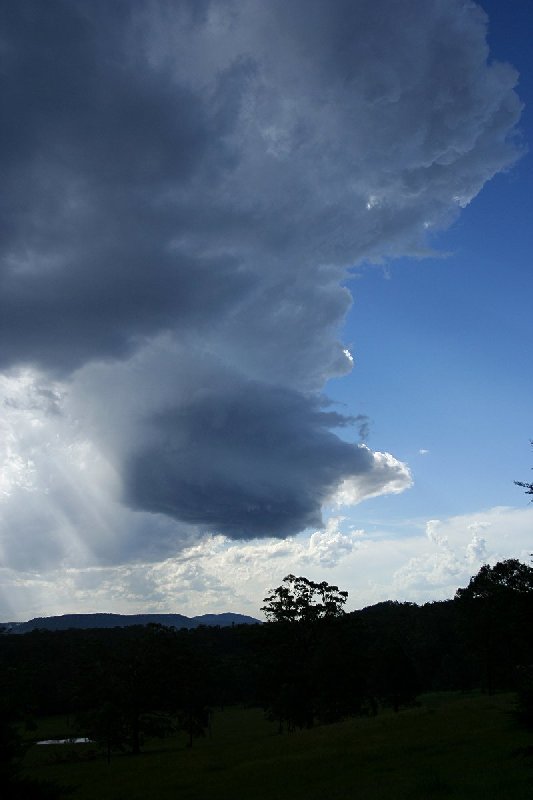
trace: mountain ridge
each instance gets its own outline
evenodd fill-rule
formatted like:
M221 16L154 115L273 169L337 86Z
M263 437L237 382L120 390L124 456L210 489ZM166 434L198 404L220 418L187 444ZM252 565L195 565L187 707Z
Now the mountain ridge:
M159 624L171 627L192 629L201 625L226 627L234 625L249 624L260 624L260 620L246 615L230 612L215 614L206 614L189 617L179 614L165 613L120 614L108 612L91 613L67 614L55 616L33 618L25 622L0 622L0 628L6 633L20 634L40 629L53 630L126 627L137 625Z

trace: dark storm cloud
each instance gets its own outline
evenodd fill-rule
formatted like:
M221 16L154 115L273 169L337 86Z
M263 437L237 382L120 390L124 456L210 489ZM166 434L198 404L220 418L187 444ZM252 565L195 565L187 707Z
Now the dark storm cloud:
M423 225L438 222L458 202L467 202L489 176L513 157L505 136L519 113L511 68L487 67L482 16L475 6L465 2L361 3L179 3L25 2L2 6L2 262L0 274L0 364L31 363L66 372L93 358L126 356L146 337L160 331L210 324L238 311L246 325L258 290L266 300L260 317L269 326L279 304L320 314L342 278L340 269L363 258L420 249ZM339 293L329 323L337 326L347 308ZM321 371L319 383L340 367L332 353ZM298 328L288 313L280 338L297 336ZM317 322L305 345L312 351L322 333Z
M332 427L344 427L352 421L334 412L324 410L316 399L283 389L256 384L242 385L235 383L228 394L208 394L192 403L161 414L152 420L153 442L132 459L127 471L126 484L129 496L140 509L162 511L188 523L198 524L236 538L255 536L284 535L322 524L321 505L345 476L370 471L373 465L372 453L367 449L344 442L331 432Z
M363 0L359 2L300 0L135 1L24 0L1 4L1 31L0 364L10 396L23 385L26 399L7 402L5 521L19 519L27 531L41 530L62 549L73 530L93 554L116 561L140 556L143 536L128 536L132 513L126 509L122 518L109 508L120 492L130 508L178 521L176 530L154 522L145 549L162 555L208 530L233 536L286 535L320 523L320 505L345 481L344 496L359 499L410 485L408 470L391 457L346 443L334 431L341 422L367 433L364 419L347 420L324 409L317 398L330 378L348 373L353 361L337 337L352 300L346 284L350 268L365 261L428 252L427 232L449 223L493 175L518 158L512 131L521 113L511 66L488 62L485 14L468 0ZM103 452L113 487L107 498L98 454ZM84 497L91 497L91 525L84 525ZM83 493L68 479L74 473ZM46 460L50 441L57 449Z
M212 178L227 167L223 136L233 114L229 97L207 109L204 101L160 70L151 70L127 42L128 6L119 4L52 2L4 4L2 34L4 49L1 156L2 176L2 269L0 275L0 365L28 362L59 370L71 369L91 358L126 355L144 337L155 331L212 320L247 283L243 270L224 254L210 257L172 243L196 224L190 214L164 197L176 188L185 194L194 175L203 170ZM228 95L226 76L221 76L219 92Z

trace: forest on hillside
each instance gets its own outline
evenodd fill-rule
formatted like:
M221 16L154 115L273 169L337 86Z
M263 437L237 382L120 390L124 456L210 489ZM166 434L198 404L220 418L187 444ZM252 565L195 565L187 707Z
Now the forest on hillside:
M96 742L103 758L111 759L115 752L141 753L145 738L169 736L178 729L185 733L190 747L207 732L218 710L235 705L262 708L279 734L331 723L356 715L373 716L388 708L397 711L415 703L420 692L481 690L489 694L503 690L517 691L523 720L531 726L533 718L533 568L511 558L492 567L484 566L452 600L425 604L385 602L350 613L342 611L347 594L326 583L317 584L302 577L290 576L264 600L268 623L224 628L207 626L189 630L154 625L109 629L54 631L37 630L24 635L0 635L1 732L0 737L2 785L16 787L20 778L16 769L21 727L30 731L38 718L61 714L71 717L78 733Z

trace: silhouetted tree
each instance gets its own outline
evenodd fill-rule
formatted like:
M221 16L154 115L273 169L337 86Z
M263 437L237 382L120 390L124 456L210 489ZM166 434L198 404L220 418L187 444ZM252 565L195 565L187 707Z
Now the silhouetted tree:
M515 674L515 682L518 698L518 714L519 718L529 729L533 729L533 663L525 666L517 666Z
M533 645L530 630L533 613L533 568L515 559L508 559L493 565L483 565L477 574L471 578L467 587L458 589L455 598L461 619L464 633L471 643L474 657L479 659L479 665L484 677L484 688L491 694L496 686L509 687L512 682L512 674L516 666L531 663Z
M375 696L387 705L392 707L394 711L398 712L401 706L411 705L420 691L421 687L414 664L400 643L386 642L376 642L375 650L371 654L369 664L370 668L369 683L371 690L371 696Z
M269 621L288 622L312 621L323 618L340 616L344 613L343 606L347 602L348 593L340 590L336 585L330 585L326 582L316 583L304 577L298 577L290 574L283 579L282 584L271 592L264 600L265 605L261 608Z
M176 673L173 680L176 681L177 699L176 703L179 728L188 734L188 746L192 748L194 738L204 736L210 722L212 697L211 688L211 667L209 654L206 650L204 632L200 631L196 636L194 632L188 632L181 646L176 666Z
M164 735L171 726L170 718L177 710L175 687L175 631L156 624L113 631L98 632L100 635L89 649L86 655L93 658L82 669L86 684L79 690L83 698L84 713L79 716L80 731L99 742L105 749L109 760L111 751L128 748L133 755L139 754L145 735ZM166 715L169 720L167 725L153 723Z
M0 795L3 800L59 800L68 796L72 792L53 783L31 779L23 776L20 770L20 763L26 749L21 736L16 727L16 712L11 703L5 703L6 698L0 698Z
M483 599L506 596L512 593L527 594L533 592L533 568L521 562L517 559L508 559L497 563L492 568L487 564L483 565L477 574L470 579L469 585L465 588L459 588L456 593L456 599Z
M282 584L269 594L262 609L270 622L275 624L265 626L265 651L263 655L263 703L272 718L277 720L280 732L285 727L290 731L297 727L310 727L316 722L331 722L358 710L362 704L360 675L361 671L361 655L358 649L353 626L342 624L346 618L343 607L349 594L326 582L315 582L303 577L290 574L285 577Z
M532 494L533 496L533 483L527 482L518 481L514 481L515 485L519 486L525 489L526 490L526 494ZM530 443L533 447L533 440L530 440Z

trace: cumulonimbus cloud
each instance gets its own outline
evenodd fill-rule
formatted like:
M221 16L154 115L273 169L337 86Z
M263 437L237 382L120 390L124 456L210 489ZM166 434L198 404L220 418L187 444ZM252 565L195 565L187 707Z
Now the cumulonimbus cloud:
M337 336L352 299L345 283L351 267L368 261L429 251L428 232L449 223L495 173L511 165L520 152L513 133L522 108L514 89L518 77L512 67L488 60L484 11L469 0L414 0L407 4L378 0L357 2L228 0L112 4L99 0L29 0L2 6L2 175L0 270L0 367L12 376L17 368L39 370L41 389L52 379L66 387L61 417L82 426L77 435L105 452L126 506L160 520L161 515L181 524L173 537L155 527L145 546L171 550L203 530L238 537L286 535L320 523L320 505L340 487L358 499L409 484L408 472L337 435L351 421L328 409L320 395L328 379L349 372L353 363ZM59 425L57 409L39 412L53 427ZM138 542L129 550L126 537L121 544L124 559L139 553Z

